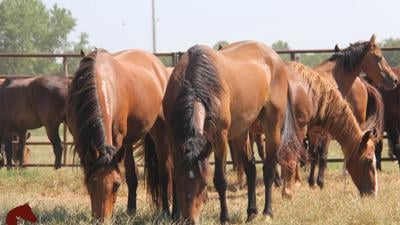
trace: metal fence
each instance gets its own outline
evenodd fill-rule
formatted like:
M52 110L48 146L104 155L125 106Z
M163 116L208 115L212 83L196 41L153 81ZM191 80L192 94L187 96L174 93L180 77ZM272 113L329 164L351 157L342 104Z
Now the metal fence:
M81 57L81 55L72 53L62 54L36 53L0 53L0 59L3 58L61 58L63 67L62 71L62 75L68 77L72 76L68 70L68 59ZM280 54L285 55L290 55L290 59L293 61L299 60L298 59L297 55L307 53L311 54L316 53L333 53L335 49L304 49L302 50L284 50L276 51ZM67 152L68 146L71 146L73 144L70 139L68 142L67 127L65 123L63 125L63 139L62 141L64 150L63 161L63 167L74 167L79 165L73 164L67 164ZM170 53L156 53L157 56L163 58L168 58L171 63L170 67L171 66L175 66L184 52L174 52ZM26 78L35 76L39 75L16 74L12 75L0 75L0 78ZM53 167L53 164L27 164L26 167ZM27 145L51 145L50 141L44 142L32 142L28 141ZM389 48L382 48L382 51L399 51L400 47L391 47ZM330 158L327 162L343 162L344 159L340 158ZM393 161L396 159L386 158L382 158L382 161ZM233 164L230 160L227 164ZM262 163L260 160L255 163Z

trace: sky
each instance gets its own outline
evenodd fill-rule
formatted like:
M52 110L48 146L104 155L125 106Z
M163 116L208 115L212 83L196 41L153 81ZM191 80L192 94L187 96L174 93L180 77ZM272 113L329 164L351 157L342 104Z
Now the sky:
M349 44L360 40L368 40L375 32L378 41L389 38L400 38L400 12L400 0L336 0L332 1L318 0L240 0L155 0L157 52L184 51L196 44L203 44L211 46L222 39L231 42L243 40L255 40L270 45L279 40L288 42L291 49L304 49L333 48L336 43L341 47L345 47ZM151 0L42 0L49 7L55 4L70 10L77 23L76 30L70 35L71 40L76 40L80 32L88 32L90 44L98 48L104 48L111 52L126 49L134 48L152 51L152 33Z

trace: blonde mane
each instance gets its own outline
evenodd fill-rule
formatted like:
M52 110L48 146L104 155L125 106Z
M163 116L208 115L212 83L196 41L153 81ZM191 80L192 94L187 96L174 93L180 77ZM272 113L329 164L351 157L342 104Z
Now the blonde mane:
M314 111L312 119L310 122L310 127L315 126L321 127L323 131L330 133L340 144L343 147L345 158L347 158L357 149L362 137L362 132L356 119L349 105L339 92L339 90L324 78L316 71L300 63L295 62L291 62L287 64L292 67L301 77L304 82L305 88L308 94L312 99Z

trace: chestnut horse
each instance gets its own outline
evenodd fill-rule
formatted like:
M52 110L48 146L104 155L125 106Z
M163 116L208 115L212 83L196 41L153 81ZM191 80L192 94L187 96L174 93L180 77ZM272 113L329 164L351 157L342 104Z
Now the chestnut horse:
M381 94L383 99L385 111L385 130L387 134L388 139L389 149L396 157L398 161L400 167L400 144L399 140L400 126L400 87L397 87L393 90L386 90L382 88L378 88ZM377 149L376 153L377 159L377 167L380 168L381 166L381 153L382 149ZM391 69L400 77L400 68L393 68Z
M292 62L287 64L289 82L292 92L292 100L294 107L295 116L298 130L296 131L297 135L300 139L304 139L306 134L329 134L338 141L342 148L345 157L346 167L361 195L377 194L377 177L375 164L374 145L373 139L376 132L374 128L370 129L366 129L362 132L359 125L352 112L351 108L343 98L338 90L318 72L299 63ZM291 179L286 179L283 184L282 194L286 197L291 198L292 194L293 181L297 168L295 164L288 170L282 167L282 174L286 177L291 177ZM235 159L242 159L246 156L253 158L253 153L251 148L242 147L241 151L244 156ZM256 122L251 128L250 132L257 133L261 133ZM239 148L244 143L242 138L242 142L236 143L235 148ZM249 172L246 172L246 163L240 162L243 166L245 172L248 177ZM261 158L266 157L260 154Z
M363 133L348 103L343 98L338 90L317 71L309 68L299 63L293 63L288 64L294 71L294 75L289 77L289 83L293 90L293 100L295 107L296 119L300 129L308 129L308 134L328 134L338 141L342 148L344 154L346 167L361 195L377 194L377 176L375 163L374 144L375 128L369 128ZM291 184L290 182L284 186L290 194ZM295 171L288 171L293 178ZM299 137L304 138L306 132L301 132L304 136ZM288 180L293 182L293 179ZM301 78L294 78L296 76Z
M348 48L341 50L336 47L337 52L319 65L314 68L316 70L338 88L341 94L347 98L352 107L353 112L357 120L363 127L370 128L374 127L378 133L374 140L377 144L383 134L383 109L381 105L382 100L375 88L362 81L358 76L361 71L365 72L368 78L372 80L375 85L382 86L386 89L393 89L397 83L397 78L385 59L380 49L375 42L375 35L373 35L369 41L352 44ZM319 169L317 183L321 189L324 185L324 171L326 167L327 154L330 140L330 136L322 136L318 133L313 134L309 134L311 158L311 164L310 175L308 181L311 187L315 184L314 175L314 171L317 159L319 163ZM373 110L368 106L368 102L374 105Z
M74 138L75 149L79 156L84 173L86 186L90 197L93 217L102 221L108 221L112 216L117 194L122 178L118 163L124 158L125 170L125 175L128 187L128 213L134 213L136 209L136 194L138 182L133 155L133 144L144 138L145 164L147 186L153 201L158 205L162 203L163 210L169 214L168 200L172 187L171 169L168 157L169 150L163 119L162 101L170 74L162 63L155 55L139 50L127 50L112 54L100 49L92 52L83 58L71 84L67 101L67 119L70 130Z
M292 128L283 125L285 120L289 121L293 118L290 103L286 100L289 92L285 65L277 53L271 49L260 43L251 41L232 43L219 52L205 46L194 46L185 53L175 68L171 76L163 102L163 106L166 119L169 125L174 162L174 178L178 203L181 215L188 223L198 223L200 215L206 196L208 161L209 156L213 151L215 160L214 184L219 195L221 212L220 217L221 224L228 221L228 211L226 197L227 182L225 174L228 140L245 136L249 126L259 118L268 137L266 141L267 150L263 168L264 172L265 198L266 202L263 213L268 216L272 215L271 203L271 194L273 170L278 160L281 164L285 164L283 157L277 158L286 154L291 154L291 149L297 149L299 142ZM249 185L249 202L247 211L249 220L257 213L255 198L255 181ZM251 167L255 176L255 164Z
M26 141L26 132L30 129L36 129L44 125L48 137L53 146L53 150L55 155L55 169L61 168L61 161L63 149L59 135L59 126L65 119L65 104L68 88L69 81L66 77L56 76L40 76L32 78L11 80L7 78L0 86L0 108L2 109L0 113L0 138L5 144L7 163L8 168L12 168L12 134L17 133L19 137L18 158L19 164L23 166L23 151Z

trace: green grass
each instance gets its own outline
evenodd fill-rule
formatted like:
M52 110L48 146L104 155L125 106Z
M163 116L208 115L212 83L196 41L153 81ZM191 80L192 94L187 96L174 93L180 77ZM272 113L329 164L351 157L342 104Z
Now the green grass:
M361 199L349 175L345 178L341 175L342 163L329 163L324 190L314 189L309 188L306 182L307 172L302 172L303 180L301 186L295 188L294 197L291 201L286 200L281 197L280 189L274 188L273 193L273 203L274 217L273 221L267 221L260 213L252 224L324 224L400 224L400 193L398 189L400 185L400 175L397 164L391 162L384 162L383 167L384 171L379 174L379 186L378 197ZM83 176L80 168L64 168L57 170L50 168L26 168L28 169L8 171L4 169L0 169L0 224L4 224L5 215L12 208L25 202L29 202L38 218L38 224L91 224L90 207L89 197L83 184ZM138 210L136 216L132 217L125 214L127 198L127 185L122 185L118 195L113 224L170 224L169 220L164 218L150 205L143 186L143 179L141 178L138 191ZM228 181L229 185L227 195L231 224L244 224L246 219L246 210L247 204L246 189L238 190L236 175L228 165ZM202 213L201 218L202 224L219 224L219 205L218 196L210 180L209 185L208 200ZM31 149L31 162L44 163L53 163L54 157L50 146L36 146ZM262 180L261 165L257 165L257 201L259 212L263 210L264 196L264 189ZM329 157L342 157L339 146L333 142L330 149ZM32 132L33 138L43 138L43 129Z

